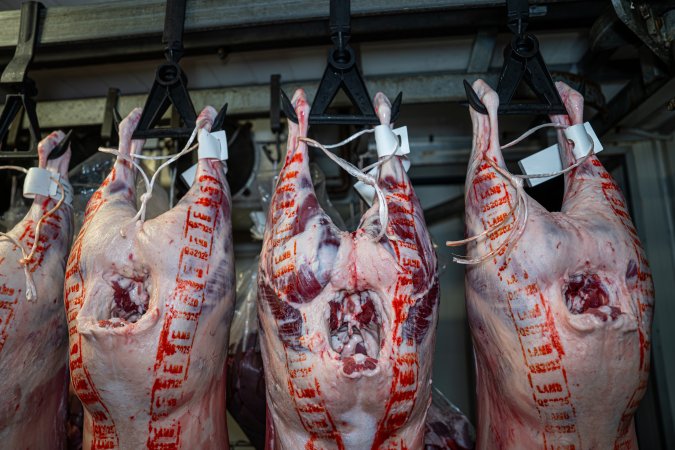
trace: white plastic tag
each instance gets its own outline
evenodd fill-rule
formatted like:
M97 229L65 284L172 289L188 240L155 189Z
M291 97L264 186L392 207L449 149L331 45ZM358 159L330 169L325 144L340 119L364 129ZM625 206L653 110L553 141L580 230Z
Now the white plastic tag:
M410 153L410 148L407 129L407 126L403 126L395 129L393 131L399 138L400 148L397 154L406 155ZM408 170L406 167L406 171Z
M203 159L208 158L224 160L228 160L228 146L226 134L224 130L212 133L211 133L204 129L200 129L198 136L199 147L198 150L198 155L199 159Z
M573 146L572 150L574 155L577 160L585 156L590 151L591 145L597 154L596 148L602 147L594 133L590 124L587 122L582 124L573 125L565 129L563 133L567 139L573 141ZM590 134L594 135L594 141L593 139ZM590 131L586 130L587 126Z
M253 223L252 227L250 229L253 239L263 241L266 222L266 214L262 211L252 211L249 215Z
M72 206L73 192L70 183L63 179L60 174L49 171L49 170L37 167L33 167L29 169L24 181L23 190L24 197L33 199L37 195L47 196L59 200L61 197L61 189L56 181L57 179L64 189L65 195L64 203Z
M370 206L374 203L374 199L376 194L374 187L365 183L361 181L355 183L353 187L365 203ZM373 168L367 173L372 176L377 176L377 168Z
M371 207L374 202L376 192L374 187L365 183L361 181L359 181L354 184L354 188L362 199ZM403 160L403 166L406 172L408 171L411 165L410 161L407 158ZM377 177L378 168L373 168L367 173L373 177Z
M211 133L204 129L200 129L198 136L199 147L198 148L198 159L218 159L225 162L228 158L228 143L225 130ZM192 186L196 174L197 164L195 164L181 173L181 177L188 186Z
M401 127L393 130L387 125L379 125L374 128L375 132L375 138L378 157L388 156L395 152L398 155L402 156L410 153L410 150L408 138L407 127Z
M389 125L379 125L374 128L375 132L375 138L378 156L380 158L388 156L395 152L398 155L402 156L410 153L410 149L407 128L406 126L397 128L392 130ZM359 181L354 184L354 188L362 199L371 207L374 202L376 192L373 187L365 183ZM407 172L412 164L406 157L403 161L403 166L406 172ZM377 167L370 170L368 174L377 178L378 169Z
M181 177L186 185L191 187L193 183L196 175L196 171L198 164L195 164L183 172L181 173Z
M522 173L527 175L559 172L563 170L558 143L525 158L519 161L519 165ZM571 126L564 130L565 137L574 142L573 152L576 159L580 159L586 155L590 149L590 142L593 141L593 150L596 154L602 151L603 147L592 127L589 122L584 122L583 127L580 125ZM531 187L538 185L555 177L551 177L526 179L527 183Z

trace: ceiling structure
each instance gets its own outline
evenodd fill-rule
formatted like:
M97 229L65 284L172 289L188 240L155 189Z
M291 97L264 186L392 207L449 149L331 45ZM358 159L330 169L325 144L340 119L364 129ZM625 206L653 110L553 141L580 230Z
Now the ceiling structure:
M354 0L352 4L352 42L360 54L362 70L370 85L383 84L402 91L406 102L419 103L457 101L463 98L462 78L496 80L502 60L502 49L508 41L504 1ZM263 113L268 105L259 98L272 73L281 73L283 82L312 86L321 76L329 41L327 29L328 3L309 0L249 1L240 0L225 2L194 0L187 4L184 41L186 58L182 62L192 90L219 89L228 97L228 87L236 87L259 100L228 98L232 113ZM55 0L46 3L42 15L42 28L31 74L38 83L41 100L67 100L104 97L108 86L118 87L124 95L143 95L152 85L155 67L162 58L161 32L163 28L164 1L121 1L115 2ZM658 60L648 69L639 49L646 46L618 17L610 1L555 0L531 2L531 22L529 28L539 38L541 51L550 70L578 76L580 87L596 83L607 102L632 80L651 69L653 78L667 78L673 66ZM0 11L0 65L10 60L17 42L19 10ZM7 9L18 6L19 2L3 1L0 6ZM640 80L646 98L653 91Z
M218 97L229 103L229 115L265 115L269 109L269 74L281 73L284 90L305 86L311 94L322 74L330 42L327 23L328 3L309 0L235 0L224 2L209 0L190 0L187 5L184 36L185 56L181 63L187 75L196 106ZM352 43L359 55L361 68L370 91L382 90L391 96L403 91L404 105L458 102L464 99L462 80L486 79L495 86L502 62L502 50L511 37L506 27L504 1L421 0L416 2L400 0L352 0ZM38 82L38 114L45 128L102 123L105 95L109 87L120 88L122 95L121 112L142 104L154 79L154 71L163 58L161 39L164 20L164 2L153 0L106 2L78 0L51 0L41 14L41 33L30 76ZM673 99L675 92L667 82L673 72L673 57L668 60L654 56L653 45L639 33L639 26L648 29L649 22L639 18L627 21L620 8L624 2L569 0L531 1L529 30L538 36L543 57L554 76L579 88L601 117L595 119L602 134L619 126L640 128L659 133L672 125L668 107L652 99L653 109L626 123L629 113L658 93L660 98ZM2 1L0 8L9 9L0 13L0 64L8 63L17 41L19 12L19 1ZM667 9L668 2L651 2L650 13L661 18L661 35L666 42L675 33L675 14Z
M503 60L503 51L512 36L507 28L505 2L492 0L352 0L351 40L370 94L381 91L393 98L399 92L404 93L400 122L407 124L416 147L424 146L426 162L415 165L417 183L456 182L462 179L472 132L466 108L463 81L481 78L496 87ZM565 81L584 95L588 107L585 116L591 119L596 132L607 140L620 133L623 140L638 133L671 133L675 126L675 89L673 56L660 54L655 38L668 42L675 36L675 11L668 1L653 1L647 9L637 1L639 17L627 17L623 0L601 1L571 0L531 1L529 31L538 36L541 52L554 79ZM303 86L312 100L324 69L330 42L328 26L328 3L311 0L188 0L184 35L185 57L181 60L195 108L228 103L228 116L237 119L267 118L270 110L270 74L280 74L284 92ZM164 24L165 2L153 0L111 2L56 0L41 10L39 43L29 75L38 85L37 112L42 129L97 126L105 121L107 91L113 87L120 90L119 111L123 115L144 103L155 77L155 69L164 60L161 39ZM0 11L0 64L6 64L13 55L18 36L19 10ZM506 116L499 118L503 140L513 138L529 128L533 118ZM553 135L549 133L538 140L532 140L521 148L547 146ZM257 139L270 139L268 123L254 127ZM346 96L339 96L334 103L339 107L348 106ZM649 28L649 18L659 18L660 29ZM5 2L4 7L19 7L18 2Z

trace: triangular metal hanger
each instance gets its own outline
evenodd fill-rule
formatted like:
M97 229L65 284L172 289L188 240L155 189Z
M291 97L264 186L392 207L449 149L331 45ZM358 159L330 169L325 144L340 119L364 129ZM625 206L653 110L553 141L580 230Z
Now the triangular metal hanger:
M330 51L328 57L328 63L316 93L310 112L308 120L310 124L339 124L376 125L380 123L379 119L375 113L370 96L360 71L356 63L356 54L349 44L351 30L350 21L350 0L330 0L330 26L331 36L334 46ZM333 114L326 112L341 88L359 113L351 115ZM289 97L281 90L281 102L283 111L288 118L297 124L298 120ZM398 117L402 96L400 92L392 105L392 122Z
M120 90L114 87L109 87L104 108L104 114L101 129L101 138L104 143L109 146L113 145L118 138L118 129L122 119L118 109Z
M165 137L189 137L196 125L197 116L187 88L187 77L178 63L183 55L183 36L186 4L186 0L168 0L166 5L165 22L162 43L166 45L165 54L167 61L158 67L153 85L147 99L139 122L133 135L134 139ZM163 116L172 104L183 122L183 128L155 128ZM220 121L213 124L212 131L222 130L227 105L223 105L217 117Z
M21 124L21 111L24 111L28 120L28 126L31 139L29 151L10 151L4 150L0 152L0 158L10 158L33 159L38 157L37 148L41 135L34 98L37 94L37 88L35 82L27 76L37 45L39 30L40 11L45 7L38 1L26 1L21 6L19 34L14 56L5 68L0 78L0 85L4 91L8 92L3 109L0 115L0 143L4 142L13 123L19 128ZM55 147L50 154L49 159L53 159L63 154L68 147L71 134L69 131L64 140Z
M514 36L504 52L504 63L497 88L500 102L498 114L567 114L566 110L551 77L540 52L538 40L533 34L525 32L528 24L529 14L529 0L507 0L508 26ZM513 96L523 80L538 97L538 102L532 102L512 103ZM469 105L478 112L487 114L487 110L469 83L464 79L464 85Z

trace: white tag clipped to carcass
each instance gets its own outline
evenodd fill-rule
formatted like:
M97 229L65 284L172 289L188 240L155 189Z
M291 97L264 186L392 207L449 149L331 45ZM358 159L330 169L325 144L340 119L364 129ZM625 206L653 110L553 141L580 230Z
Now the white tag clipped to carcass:
M223 161L228 159L228 146L226 134L224 130L211 133L204 129L200 129L198 136L199 147L198 150L198 155L199 159L219 159Z
M519 161L519 165L523 174L529 175L559 172L563 170L558 143L525 158ZM574 143L573 150L573 154L577 160L585 156L589 152L592 140L593 144L593 150L596 154L603 150L603 147L589 122L585 122L583 125L579 124L571 126L563 130L566 138ZM529 186L533 187L551 179L555 178L555 176L542 178L531 178L526 180Z
M264 239L264 235L266 222L266 214L262 211L251 211L249 216L253 224L250 229L251 234L253 239L262 241Z
M562 131L567 139L573 142L572 152L577 160L587 155L592 146L595 153L602 150L602 146L596 136L589 122L585 122L584 124L578 124L570 126Z
M376 193L375 189L371 186L361 181L357 181L353 187L362 199L367 204L371 207L374 202L374 200ZM377 175L377 168L373 168L367 173L370 175L376 177Z
M198 159L218 159L225 162L228 158L228 143L225 130L223 130L211 133L204 129L200 129L198 135L198 140L199 144L198 151ZM181 177L188 186L192 186L196 174L197 164L195 164L181 173Z
M377 125L374 129L377 152L379 158L387 157L393 153L397 155L403 156L410 153L410 149L407 128L406 126L397 128L392 130L389 125ZM354 184L354 188L362 199L371 207L374 202L376 193L373 187L365 183L359 181ZM411 163L406 157L403 161L403 166L406 172L409 170ZM378 168L376 167L367 172L370 175L377 178Z
M395 152L400 156L406 155L410 153L407 127L401 127L392 130L389 125L379 125L374 128L374 131L378 157L383 157L388 156Z
M65 197L64 202L69 205L72 205L73 191L69 182L62 178L60 174L49 171L49 170L37 167L31 167L28 171L24 181L23 190L23 196L27 198L33 198L37 195L47 196L57 200L61 199L61 190L59 183L63 186Z

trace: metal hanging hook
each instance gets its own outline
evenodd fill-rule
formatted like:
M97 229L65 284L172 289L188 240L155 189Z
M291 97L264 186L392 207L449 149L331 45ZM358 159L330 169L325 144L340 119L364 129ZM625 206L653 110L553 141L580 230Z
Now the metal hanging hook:
M372 100L357 64L356 54L349 44L351 36L350 11L350 0L330 0L330 16L329 25L333 47L329 52L327 65L312 103L308 120L310 124L333 124L376 125L380 123L372 104ZM341 88L346 94L352 105L358 112L354 114L335 114L327 111ZM285 93L281 90L281 107L288 119L296 123L298 120L290 100ZM403 93L399 93L392 105L392 121L398 117Z
M539 42L533 34L526 32L529 20L529 2L525 0L507 0L507 14L508 26L514 36L504 51L504 63L496 91L499 97L499 114L567 114L567 113L539 49ZM511 103L517 89L523 80L537 97L537 102ZM482 103L470 84L464 79L464 87L466 92L468 104L476 111L483 114L487 114L487 109Z
M150 91L137 126L133 134L133 139L158 138L168 137L177 138L190 136L196 125L197 115L187 88L187 77L179 64L184 52L183 41L184 25L186 9L186 0L167 0L163 35L162 42L165 46L164 53L167 61L157 68L153 85ZM175 128L155 128L171 105L173 105L183 123L183 127ZM211 131L217 131L222 129L227 108L227 103L220 110Z
M13 122L22 110L26 113L31 140L29 152L0 152L0 157L25 158L37 158L37 146L41 136L34 97L38 94L35 82L28 77L28 72L33 60L34 54L37 47L39 32L40 13L44 8L41 2L28 1L21 4L21 9L19 34L14 56L6 66L0 78L0 84L8 93L0 118L0 142L4 141Z

